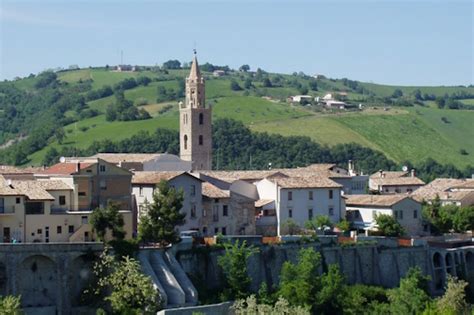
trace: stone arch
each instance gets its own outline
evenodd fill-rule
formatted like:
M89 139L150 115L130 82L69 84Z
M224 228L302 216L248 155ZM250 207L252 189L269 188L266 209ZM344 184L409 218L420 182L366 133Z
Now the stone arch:
M454 263L453 258L451 254L452 253L447 253L445 256L446 272L450 274L455 275L454 268Z
M0 262L0 296L4 296L7 295L7 284L8 286L7 280L8 280L7 276L6 267L4 263L2 262Z
M442 267L442 257L440 253L438 252L436 252L433 256L433 262L434 268L438 268Z
M18 284L19 292L22 297L22 307L35 307L56 306L58 297L59 286L57 268L57 264L49 257L42 255L33 255L24 259L20 265L18 271Z
M84 290L92 286L93 283L97 280L93 272L93 266L95 261L97 257L93 254L84 254L79 256L78 256L72 260L69 266L68 275L68 279L69 299L71 302L72 306L78 306L82 305L87 304L87 296L83 294Z
M433 267L434 279L435 290L442 290L444 286L444 276L445 278L444 271L444 259L442 255L438 252L435 252L433 256Z
M468 271L474 271L474 256L473 252L469 251L465 254L466 267Z

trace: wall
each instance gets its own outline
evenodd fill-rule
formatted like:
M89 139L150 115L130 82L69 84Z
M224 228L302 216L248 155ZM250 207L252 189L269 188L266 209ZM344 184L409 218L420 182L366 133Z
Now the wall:
M359 283L384 286L388 288L398 286L400 278L404 276L411 267L419 266L424 274L430 275L432 279L445 279L447 273L445 265L441 265L442 272L435 278L433 256L435 252L439 252L443 259L448 252L456 252L461 258L457 259L465 265L459 264L460 268L473 275L474 280L474 247L463 248L446 250L426 247L388 248L374 246L334 247L323 247L317 243L303 245L287 243L273 246L259 246L259 252L250 258L247 265L248 271L252 281L252 290L256 292L263 281L270 287L279 283L279 275L284 261L296 262L298 253L301 247L311 247L322 253L322 269L326 269L329 264L337 264L345 275L348 282L352 284ZM213 289L220 288L222 281L222 274L217 262L217 257L223 253L223 249L207 252L203 251L199 252L185 251L178 252L177 257L186 273L190 274L195 279L200 279L205 283L211 285ZM432 290L433 294L440 294L439 288L432 281ZM469 257L467 259L467 253L471 253Z

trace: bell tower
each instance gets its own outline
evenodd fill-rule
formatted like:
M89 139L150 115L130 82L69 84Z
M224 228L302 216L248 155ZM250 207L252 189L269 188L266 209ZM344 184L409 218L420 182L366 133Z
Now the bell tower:
M180 104L180 158L187 161L192 161L192 170L212 170L212 111L210 107L206 107L205 102L205 82L200 72L196 55L196 51L194 51L194 56L189 76L186 79L185 102Z

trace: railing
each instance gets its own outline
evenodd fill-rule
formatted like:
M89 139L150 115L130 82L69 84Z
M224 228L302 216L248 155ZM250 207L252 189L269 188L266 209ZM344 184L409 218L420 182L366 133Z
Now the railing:
M262 217L257 217L256 221L256 225L276 225L277 223L277 217L275 216L260 216Z
M51 207L50 211L52 215L53 214L64 214L68 211L72 211L68 208L58 207Z
M0 207L0 214L10 214L15 213L15 206L4 206Z

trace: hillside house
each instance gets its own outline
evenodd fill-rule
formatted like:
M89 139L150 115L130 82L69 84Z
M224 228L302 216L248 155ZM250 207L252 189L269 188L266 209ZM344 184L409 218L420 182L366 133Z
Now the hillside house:
M213 72L213 76L216 77L220 77L225 76L226 72L223 70L214 70Z
M296 103L300 103L304 101L305 102L311 103L313 100L314 99L313 96L307 95L294 95L296 96L292 96L289 98L290 102Z
M346 196L346 217L358 230L376 230L377 226L375 220L376 216L382 214L394 216L397 220L410 236L417 236L429 234L427 226L423 224L422 217L422 207L421 203L406 195L396 194L398 195L350 195Z
M416 178L415 169L410 172L400 171L386 171L380 170L370 176L369 181L369 188L372 192L376 192L382 194L412 193L417 189L425 185L423 181L417 177Z
M203 212L202 203L202 180L186 172L155 172L144 171L140 172L134 172L132 180L132 190L136 203L138 211L138 225L141 218L146 212L149 205L153 203L153 197L158 185L162 180L167 182L173 188L183 191L184 196L183 205L180 211L186 214L184 225L177 227L181 231L185 231L192 230L201 231Z

